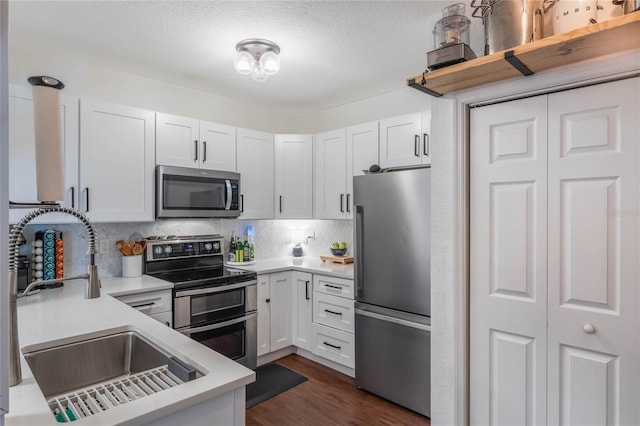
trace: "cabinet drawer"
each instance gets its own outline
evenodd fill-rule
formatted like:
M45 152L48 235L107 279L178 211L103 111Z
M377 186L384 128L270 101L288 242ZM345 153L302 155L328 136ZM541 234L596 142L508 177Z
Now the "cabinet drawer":
M172 312L172 290L160 290L162 291L157 291L121 296L115 297L120 301L145 314L149 315L164 312Z
M312 352L316 355L333 361L346 366L353 369L355 365L354 358L354 334L338 330L318 324L313 323L313 331Z
M313 322L332 327L348 332L354 333L354 302L351 300L322 293L316 292L313 299Z
M354 284L353 280L339 278L320 275L313 275L314 291L341 297L353 300L354 298Z

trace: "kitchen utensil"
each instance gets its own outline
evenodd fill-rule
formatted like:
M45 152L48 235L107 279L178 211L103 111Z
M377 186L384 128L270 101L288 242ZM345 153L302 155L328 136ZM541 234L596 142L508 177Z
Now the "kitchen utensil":
M472 16L483 19L485 40L485 54L490 54L538 40L544 37L544 14L553 3L540 0L483 0L478 4L478 0L473 0L470 7L474 8Z
M124 243L124 241L123 240L119 240L115 242L116 248L119 250L121 250Z
M555 13L554 14L555 18L553 22L553 30L554 34L560 34L582 27L589 25L592 21L596 21L598 12L596 0L557 0L554 6Z
M134 254L133 251L132 246L127 243L125 243L121 246L123 247L119 250L126 256L131 256Z
M135 243L132 247L132 251L133 255L138 255L142 254L143 250L142 245L138 243Z

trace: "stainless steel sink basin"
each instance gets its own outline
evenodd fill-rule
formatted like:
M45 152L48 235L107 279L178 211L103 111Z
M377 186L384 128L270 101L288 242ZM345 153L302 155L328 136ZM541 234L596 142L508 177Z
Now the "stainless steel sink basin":
M47 399L62 394L116 378L135 374L168 364L171 355L161 349L136 331L125 331L115 332L111 331L110 334L89 338L79 336L79 341L52 346L31 351L26 351L30 348L24 348L23 353L39 387Z

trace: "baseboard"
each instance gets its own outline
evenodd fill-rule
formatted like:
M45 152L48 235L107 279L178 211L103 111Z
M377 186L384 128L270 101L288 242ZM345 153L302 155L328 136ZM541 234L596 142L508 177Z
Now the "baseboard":
M259 356L257 360L257 367L277 360L286 356L294 353L315 362L337 371L353 378L355 377L355 370L353 369L316 355L311 352L304 349L293 346L288 346L288 347L272 352Z
M355 370L322 357L320 357L304 349L300 348L295 348L295 353L312 361L316 362L353 378L355 377Z

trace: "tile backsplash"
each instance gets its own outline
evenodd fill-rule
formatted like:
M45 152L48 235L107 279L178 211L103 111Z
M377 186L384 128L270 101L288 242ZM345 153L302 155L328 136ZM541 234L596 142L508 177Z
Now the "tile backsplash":
M191 220L162 220L146 223L95 223L98 251L102 240L108 240L109 254L97 253L96 259L99 269L100 276L122 276L122 256L115 246L115 241L128 239L134 233L140 234L144 237L154 235L190 235L221 234L225 239L225 252L232 232L237 236L244 238L246 226L253 225L256 255L257 259L291 256L294 242L300 241L305 256L313 256L328 255L331 243L335 241L347 243L348 253L352 253L353 231L353 224L351 220L243 220L221 219L195 219ZM89 260L87 253L88 237L83 225L77 224L43 225L28 225L23 233L28 242L20 250L20 254L31 255L35 232L48 229L52 229L63 233L65 255L65 276L85 273Z

